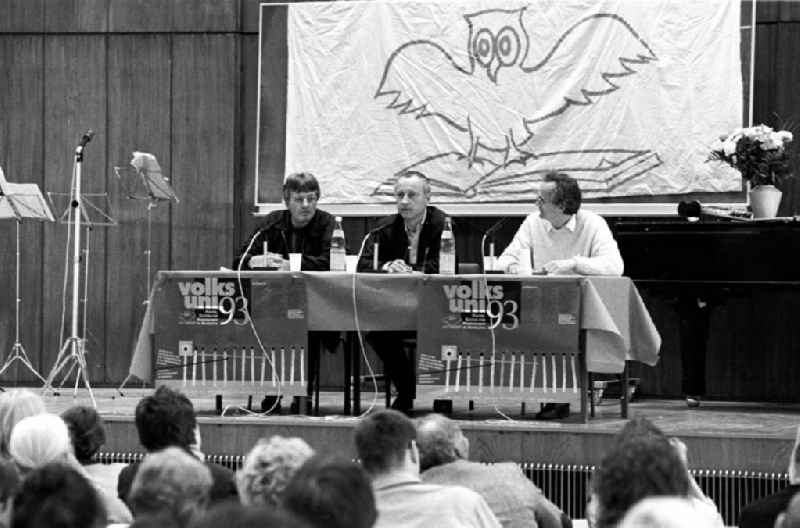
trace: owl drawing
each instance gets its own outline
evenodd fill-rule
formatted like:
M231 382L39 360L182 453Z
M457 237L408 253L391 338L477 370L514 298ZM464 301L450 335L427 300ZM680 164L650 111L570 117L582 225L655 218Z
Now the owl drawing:
M657 59L655 53L626 20L616 14L602 13L586 16L565 29L555 41L543 47L544 52L537 52L523 22L524 7L517 9L494 9L480 11L463 16L469 28L467 48L452 53L433 40L415 40L402 44L388 58L374 97L389 109L414 118L429 120L425 125L447 127L465 135L463 154L470 163L478 158L478 151L493 153L505 162L525 160L536 155L532 140L540 123L557 117L573 107L590 105L621 88L624 78L638 73L638 69ZM574 66L576 56L593 67L579 69ZM616 39L605 38L613 29Z

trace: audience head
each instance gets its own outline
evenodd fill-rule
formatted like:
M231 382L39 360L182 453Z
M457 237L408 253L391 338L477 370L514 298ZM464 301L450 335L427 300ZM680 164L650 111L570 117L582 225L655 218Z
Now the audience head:
M418 420L417 425L417 444L420 456L420 470L424 471L429 468L449 463L459 459L468 459L469 447L469 441L463 434L456 422L440 414L430 414Z
M718 525L717 518L696 508L691 501L684 497L666 496L645 498L632 507L625 515L617 528L714 528Z
M11 460L0 459L0 527L6 527L10 526L11 516L13 501L21 485L21 479L16 466Z
M631 436L616 444L603 458L593 477L592 486L597 502L597 528L607 528L615 526L633 504L646 497L664 495L687 496L690 486L689 477L684 464L677 451L666 437L647 434Z
M399 214L406 221L416 220L421 218L429 202L431 191L429 180L424 174L416 171L406 171L398 176L394 188L394 195Z
M346 460L315 456L305 463L294 476L283 493L283 506L315 528L371 528L377 519L377 512L371 482L364 470L356 463Z
M135 413L135 421L141 445L148 451L156 451L168 447L175 446L188 449L195 441L196 416L192 403L185 395L166 386L160 386L152 395L144 397L137 405Z
M89 481L72 466L58 462L53 462L34 469L24 480L21 489L14 501L12 517L14 528L40 528L44 526L51 528L100 528L106 525L106 512L102 501Z
M164 515L168 516L175 520L179 526L185 527L196 517L204 513L208 504L212 483L212 476L205 464L181 448L171 447L160 451L148 454L137 470L128 499L134 517Z
M103 420L93 407L85 406L73 406L62 413L61 417L68 427L75 455L78 461L83 465L91 463L93 457L106 440L106 437Z
M192 528L217 528L221 526L228 528L312 528L290 513L282 509L262 506L246 506L233 502L226 502L212 508L203 518L192 524Z
M11 456L22 472L26 472L50 462L57 461L67 462L72 459L72 446L67 426L63 420L58 416L46 413L27 417L21 420L13 429L10 440L9 449Z
M236 483L241 502L246 505L277 505L282 492L294 474L314 453L311 447L301 438L287 438L276 435L268 439L264 438L259 439L246 457L242 467L236 474Z
M11 432L16 424L25 417L43 413L45 412L45 406L41 397L37 394L25 389L17 389L0 393L0 457L9 458L8 448Z
M795 493L784 511L779 514L774 524L774 528L800 528L800 493Z
M577 213L581 205L581 191L577 180L567 174L555 172L550 172L545 175L543 184L540 192L541 200L539 204L541 210L549 205L556 208L566 215L572 215ZM542 217L546 217L543 210Z
M388 409L373 413L362 419L355 429L355 440L357 452L363 466L372 477L404 468L409 451L412 458L411 462L418 462L418 457L416 445L416 430L412 421L399 411Z

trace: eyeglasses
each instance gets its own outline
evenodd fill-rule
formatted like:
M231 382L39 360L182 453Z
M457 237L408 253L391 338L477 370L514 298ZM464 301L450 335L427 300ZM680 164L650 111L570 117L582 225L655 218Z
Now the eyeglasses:
M299 205L308 204L313 204L318 201L318 197L315 193L311 193L302 195L293 193L290 198L290 201L294 203Z

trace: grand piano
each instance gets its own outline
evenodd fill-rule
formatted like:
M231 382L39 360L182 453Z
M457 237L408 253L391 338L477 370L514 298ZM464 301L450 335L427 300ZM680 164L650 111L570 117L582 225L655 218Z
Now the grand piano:
M797 401L800 397L800 381L795 374L800 371L800 258L800 217L764 221L743 221L702 216L697 222L678 217L637 219L618 217L607 218L617 240L625 262L625 274L634 280L663 338L660 363L655 367L632 365L631 375L641 378L639 390L649 395L674 397L689 394L703 395L705 399L776 402Z

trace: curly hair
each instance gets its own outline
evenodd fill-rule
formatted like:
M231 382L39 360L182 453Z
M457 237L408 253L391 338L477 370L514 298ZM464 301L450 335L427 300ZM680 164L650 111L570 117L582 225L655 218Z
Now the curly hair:
M580 208L582 199L581 191L577 180L567 174L555 172L548 172L544 178L544 182L554 182L555 185L552 197L552 203L557 206L562 207L563 213L569 215L576 214Z
M653 434L635 434L615 446L603 458L592 479L592 487L599 501L597 528L609 528L617 525L630 507L645 497L668 495L684 497L689 494L690 486L688 474L677 452L667 439Z
M280 495L297 470L310 458L314 455L313 449L301 438L287 438L277 435L267 439L261 437L248 454L241 469L236 474L236 483L241 502L245 505L264 505L269 506L278 504Z
M165 514L175 520L181 526L186 526L205 511L208 504L213 483L211 472L205 464L179 447L170 447L146 456L139 468L132 484L129 499L130 505L135 518L145 515L154 515Z
M93 407L85 406L73 406L62 413L61 417L68 426L76 458L83 465L90 463L92 458L106 440L103 420Z

